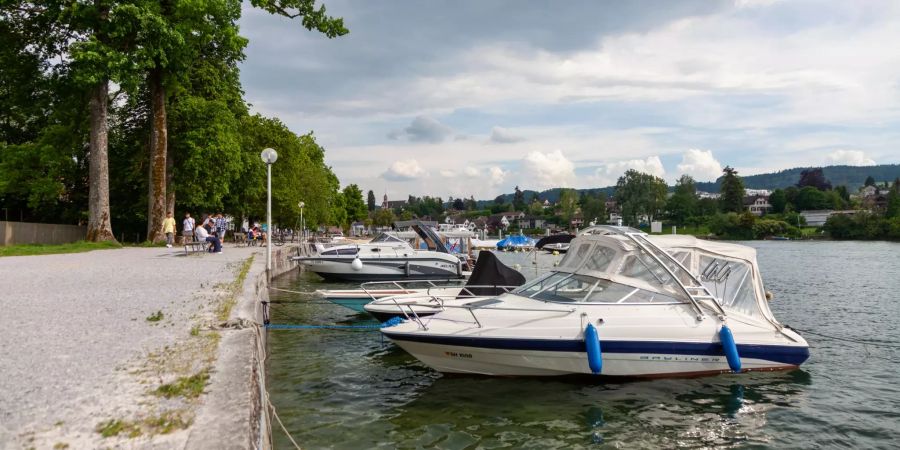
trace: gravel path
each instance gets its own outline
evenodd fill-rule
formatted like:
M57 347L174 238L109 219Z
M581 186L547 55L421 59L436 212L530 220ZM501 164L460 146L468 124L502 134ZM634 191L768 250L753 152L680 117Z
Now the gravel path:
M226 248L223 254L195 254L187 257L179 248L128 248L75 254L0 258L0 394L0 448L50 448L67 443L70 448L124 447L159 448L183 447L188 432L176 428L174 432L125 440L121 437L103 438L96 430L99 423L112 419L138 420L166 407L165 400L147 394L161 383L172 381L171 368L147 367L179 359L174 350L186 342L202 339L193 326L213 323L217 304L225 298L223 285L233 281L243 262L255 252L260 259L265 254L258 248ZM159 310L165 317L157 323L146 319Z

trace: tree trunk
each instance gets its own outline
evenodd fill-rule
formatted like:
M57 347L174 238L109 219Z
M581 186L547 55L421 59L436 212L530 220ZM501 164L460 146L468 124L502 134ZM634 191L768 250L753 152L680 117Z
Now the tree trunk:
M166 190L167 132L165 101L165 89L163 85L161 68L153 68L149 74L148 81L151 99L151 119L148 203L148 225L147 240L151 242L161 242L164 238L162 224L165 217L167 206Z
M93 87L90 99L90 144L89 167L89 216L86 240L95 242L116 240L111 229L109 194L108 152L108 81L105 80Z
M166 172L166 212L172 214L175 218L175 190L173 182L174 176L174 159L171 147L167 147Z

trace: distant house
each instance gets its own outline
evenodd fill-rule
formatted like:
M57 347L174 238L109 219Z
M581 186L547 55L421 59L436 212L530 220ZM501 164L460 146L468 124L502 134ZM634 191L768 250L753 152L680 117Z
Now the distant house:
M611 213L614 212L619 212L619 207L616 201L612 199L607 199L605 203L605 205L606 211Z
M719 198L721 194L719 193L712 193L701 191L697 191L697 195L699 199L717 199Z
M517 224L520 229L544 229L546 223L545 219L533 216L525 216L517 220Z
M761 216L771 211L772 207L768 200L768 195L750 195L743 198L743 206L748 209L750 213L756 216Z
M369 231L368 227L362 222L353 222L350 227L350 235L355 237L368 235Z
M387 195L385 193L381 207L383 209L405 209L408 205L408 200L401 200L389 201Z
M855 210L810 210L806 211L802 211L799 213L805 220L807 226L815 227L819 227L823 226L829 217L836 214L847 215L854 215L860 211Z
M870 197L878 194L879 193L879 189L875 186L864 186L860 191L860 195L864 198Z
M514 223L520 219L522 219L527 215L523 212L505 212L493 214L487 218L487 223L489 230L496 230L507 226ZM507 225L502 224L505 221Z
M583 226L584 226L584 219L583 215L579 213L580 214L576 214L571 218L570 223L571 227L575 228L579 228Z

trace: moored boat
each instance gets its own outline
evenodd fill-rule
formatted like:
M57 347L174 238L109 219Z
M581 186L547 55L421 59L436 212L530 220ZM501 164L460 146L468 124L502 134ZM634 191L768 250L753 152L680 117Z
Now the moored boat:
M736 371L774 370L796 368L809 357L808 345L801 335L777 322L769 309L753 248L732 244L704 241L684 236L652 237L631 228L600 226L590 228L571 241L571 249L554 270L512 292L455 307L444 304L444 310L429 317L412 317L398 326L382 329L382 333L428 366L442 372L494 375L547 375L592 374L641 377L694 375Z
M468 260L466 255L455 255L450 252L435 232L426 226L419 224L412 227L419 236L428 249L424 250L413 248L407 241L390 234L380 234L370 242L365 244L338 245L321 249L316 255L292 257L308 270L328 280L337 281L364 281L420 279L464 278L464 272L468 270Z
M475 268L465 285L453 286L436 286L419 293L407 293L375 299L362 308L381 322L385 322L395 317L401 317L406 319L426 317L443 311L445 306L460 306L512 291L525 282L525 278L522 274L499 261L494 254L488 251L483 251L479 255Z

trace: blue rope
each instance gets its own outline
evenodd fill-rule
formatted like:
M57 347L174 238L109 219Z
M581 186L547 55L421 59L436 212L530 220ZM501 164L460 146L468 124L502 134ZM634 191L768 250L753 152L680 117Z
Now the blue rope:
M318 325L294 324L270 324L266 325L266 329L354 329L375 330L395 326L402 323L403 319L399 317L395 317L383 323L368 325L336 325L332 324Z

